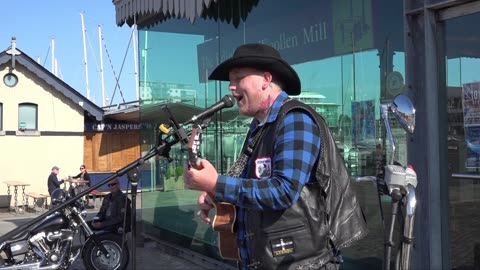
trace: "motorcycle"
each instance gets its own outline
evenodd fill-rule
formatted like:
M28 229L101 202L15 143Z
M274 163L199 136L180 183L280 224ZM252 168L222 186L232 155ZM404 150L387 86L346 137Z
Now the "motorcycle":
M413 235L416 205L417 204L416 189L418 181L416 173L412 165L403 166L394 161L395 145L389 122L388 112L391 111L402 128L411 135L414 131L415 125L415 109L409 98L405 95L399 94L390 102L382 104L380 108L391 147L391 155L389 163L384 167L383 171L377 178L377 183L380 207L381 208L380 195L387 195L391 197L391 219L389 227L385 229L384 270L389 270L391 266L391 252L394 245L393 240L393 233L395 226L397 217L399 217L400 231L400 244L395 257L394 266L395 269L411 269L411 260L414 236Z
M391 148L390 159L379 174L375 176L370 176L358 177L358 181L372 181L376 184L381 217L385 230L384 239L385 243L383 263L383 270L390 270L390 268L406 270L411 269L411 263L412 251L414 243L414 224L417 199L416 195L417 177L416 173L411 165L403 166L394 160L395 150L395 144L392 133L389 120L389 112L392 112L396 119L404 130L409 133L413 133L415 125L415 109L407 95L399 94L391 102L383 103L380 107L382 116ZM383 195L391 197L391 217L388 226L385 223L381 198ZM394 237L395 228L396 224L400 226L400 235L398 237ZM393 257L392 251L393 247L398 247ZM401 239L399 244L394 243L394 239ZM392 264L392 257L395 258Z
M81 254L86 269L125 269L128 263L129 257L128 248L121 234L104 231L93 231L86 222L86 211L80 199L69 200L70 195L62 189L57 189L52 194L51 198L52 206L58 206L67 201L68 203L58 210L54 211L37 222L32 223L27 229L21 230L13 236L1 241L0 246L0 269L68 269ZM84 243L80 246L73 246L77 235L80 242L83 236Z

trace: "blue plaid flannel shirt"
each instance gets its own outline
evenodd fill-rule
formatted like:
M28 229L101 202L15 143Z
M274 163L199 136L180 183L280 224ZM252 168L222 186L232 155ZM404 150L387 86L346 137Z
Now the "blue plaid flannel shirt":
M313 118L302 112L290 112L284 118L283 122L279 127L279 131L274 143L274 153L272 159L272 174L270 178L254 179L245 178L246 170L245 168L240 179L222 175L218 177L215 199L237 205L237 241L239 245L242 269L249 269L248 264L250 260L247 247L249 239L245 236L248 231L246 227L246 221L248 217L245 213L244 208L260 210L279 210L288 208L296 202L304 185L315 177L311 174L320 149L319 127L315 125ZM282 104L289 96L283 91L276 99L272 106L267 122L275 121ZM250 127L250 134L255 134L259 127L257 120ZM247 166L254 166L253 161L249 159Z

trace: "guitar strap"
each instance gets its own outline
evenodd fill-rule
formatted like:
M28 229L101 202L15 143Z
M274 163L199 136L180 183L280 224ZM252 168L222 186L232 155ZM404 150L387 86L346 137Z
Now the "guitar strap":
M263 125L260 129L254 136L248 145L244 146L242 152L240 156L229 170L227 174L229 176L238 178L239 177L240 177L246 165L249 158L252 154L255 147L260 138L264 136L263 135L265 130L265 125ZM247 138L248 140L248 135Z
M242 152L240 156L229 170L227 174L229 176L238 178L239 177L240 177L247 163L248 159L252 154L255 147L260 138L264 136L263 135L266 129L265 128L266 124L264 123L261 127L260 129L254 136L248 145L244 146ZM284 103L291 99L292 98L288 98L283 102L282 107ZM247 139L248 139L250 135L250 131L247 135Z

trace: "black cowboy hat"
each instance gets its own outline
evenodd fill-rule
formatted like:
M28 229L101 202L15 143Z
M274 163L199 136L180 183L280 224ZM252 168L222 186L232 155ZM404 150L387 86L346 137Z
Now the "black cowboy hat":
M264 44L256 43L251 44L245 44L238 47L235 51L232 57L226 60L215 68L209 77L209 80L214 80L229 81L229 71L234 68L239 67L248 67L271 72L276 80L282 83L285 92L290 95L298 95L301 91L301 83L297 73L295 71L287 62L282 59L279 52L274 48Z

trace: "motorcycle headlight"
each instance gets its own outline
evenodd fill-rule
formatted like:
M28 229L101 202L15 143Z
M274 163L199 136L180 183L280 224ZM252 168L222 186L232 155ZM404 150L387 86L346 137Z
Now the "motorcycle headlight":
M85 219L87 215L87 210L82 210L81 212L81 216Z

